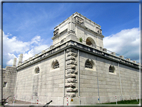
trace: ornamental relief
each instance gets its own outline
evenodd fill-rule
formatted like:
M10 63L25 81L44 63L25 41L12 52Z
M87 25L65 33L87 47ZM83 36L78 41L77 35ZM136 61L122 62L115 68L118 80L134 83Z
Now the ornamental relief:
M83 24L84 22L85 21L81 18L77 16L73 17L75 18L75 23L79 24Z

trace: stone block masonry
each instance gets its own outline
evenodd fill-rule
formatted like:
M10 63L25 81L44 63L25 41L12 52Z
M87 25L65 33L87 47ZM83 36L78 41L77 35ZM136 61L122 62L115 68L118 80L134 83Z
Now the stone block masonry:
M70 98L74 97L78 96L76 95L78 90L76 84L77 86L77 76L76 78L77 74L77 67L76 69L77 65L77 58L76 60L77 54L77 50L73 49L69 48L71 49L67 49L66 52L67 56L66 54L66 66L67 64L66 69L66 80L65 84L66 92L66 97L72 97Z
M3 69L3 93L5 98L11 95L13 97L15 96L16 100L29 102L33 103L37 103L37 99L39 104L44 104L52 100L53 102L49 105L93 105L97 103L112 102L116 100L116 96L118 101L121 100L134 99L138 98L140 93L139 78L141 68L142 66L134 61L129 60L131 59L126 59L122 56L116 56L115 52L108 52L108 50L103 47L103 40L104 36L102 34L101 26L92 21L78 13L74 13L74 14L54 28L53 45L48 49L44 50L40 53L22 62L23 54L20 55L18 64L16 67L16 59L14 59L13 67L6 67L6 69Z

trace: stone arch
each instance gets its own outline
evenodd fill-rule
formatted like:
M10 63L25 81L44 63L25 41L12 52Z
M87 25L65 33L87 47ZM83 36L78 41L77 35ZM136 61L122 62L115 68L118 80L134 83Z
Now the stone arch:
M40 71L39 67L37 66L35 69L35 73L38 74Z
M91 61L87 60L86 60L85 64L85 68L88 68L93 69L93 65Z
M96 44L94 40L90 37L89 36L86 40L86 44L90 46L96 47Z
M59 68L59 64L58 60L54 60L52 63L52 69L56 69Z
M110 73L115 73L115 67L112 65L110 65L109 70Z
M89 69L93 69L91 70L96 71L96 69L94 61L91 59L87 59L85 62L85 68Z
M3 87L7 87L7 82L3 82Z

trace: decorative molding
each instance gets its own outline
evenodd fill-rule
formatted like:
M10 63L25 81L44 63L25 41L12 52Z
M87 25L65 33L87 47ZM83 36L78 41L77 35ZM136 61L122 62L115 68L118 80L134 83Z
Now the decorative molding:
M77 16L75 16L74 19L75 19L75 23L79 24L83 24L84 22L84 21L81 17Z
M44 52L44 53L37 54L33 57L29 59L23 63L22 63L16 67L17 69L17 70L27 67L25 66L29 66L41 60L43 60L50 56L55 54L62 50L66 49L65 48L67 49L66 53L67 51L67 55L66 64L69 65L75 65L75 66L77 65L76 60L77 55L75 51L76 51L75 48L79 49L80 50L85 51L90 53L91 51L91 54L94 54L100 57L106 58L106 59L115 61L119 63L125 64L125 65L129 66L129 65L136 68L139 68L139 63L138 65L135 61L131 61L124 59L124 57L123 56L119 56L113 55L110 53L105 52L107 51L102 50L102 51L92 47L90 47L84 44L81 44L80 42L69 40L71 41L66 41L66 42L61 44L57 46L54 46L50 49L49 50ZM69 71L71 70L67 71L67 73L68 73L72 72L70 73L76 72L77 74L77 71ZM68 48L72 46L74 48ZM73 69L73 66L72 67Z

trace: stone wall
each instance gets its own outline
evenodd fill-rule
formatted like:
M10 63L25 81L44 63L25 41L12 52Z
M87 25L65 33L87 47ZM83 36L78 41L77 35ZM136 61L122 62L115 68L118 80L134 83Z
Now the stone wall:
M107 102L111 102L115 101L115 97L119 100L136 99L136 96L138 99L139 93L139 69L131 68L131 67L108 60L98 57L94 55L91 55L87 53L83 52L80 51L80 94L81 104L94 104L99 102L102 103ZM94 67L93 69L85 68L85 63L88 58L94 62ZM109 66L112 65L115 67L115 73L110 73L109 70ZM99 101L98 99L99 97Z
M39 103L44 104L52 99L51 105L60 105L64 104L65 105L68 103L69 105L78 104L91 104L115 101L116 96L117 100L128 99L134 99L138 98L139 92L139 65L135 62L116 56L115 54L107 53L107 51L103 49L97 49L93 47L90 47L79 42L68 40L68 41L57 46L50 47L50 49L39 54L33 57L19 65L14 69L14 67L7 67L6 69L9 73L6 77L11 83L14 88L15 86L15 92L13 87L11 93L10 88L4 88L5 94L7 89L9 93L15 96L17 100L20 100L35 103ZM92 63L93 68L86 68L85 65L86 59ZM59 68L53 69L52 64L57 61L59 62ZM109 69L110 65L115 67L114 73L109 73ZM11 80L16 77L16 87L15 84L15 78L12 82ZM16 76L16 68L17 70L17 79ZM13 75L10 74L12 72ZM68 102L67 101L68 98Z
M16 77L17 74L16 67L12 67L8 66L4 69L3 70L3 98L8 98L8 101L11 102L13 101L14 93L15 89Z
M17 100L28 101L35 103L37 102L37 98L39 102L37 103L41 103L43 104L50 101L51 100L53 100L52 104L62 104L63 102L63 85L64 79L63 75L64 71L64 53L62 52L43 60L38 62L32 65L20 70L19 69L17 74L16 93L16 98ZM59 68L55 69L52 68L52 64L56 59L59 63ZM38 74L36 74L34 70L35 70L36 67L40 67L38 68L40 69Z

